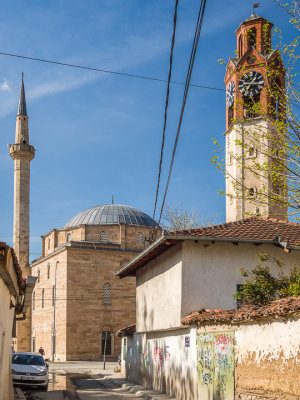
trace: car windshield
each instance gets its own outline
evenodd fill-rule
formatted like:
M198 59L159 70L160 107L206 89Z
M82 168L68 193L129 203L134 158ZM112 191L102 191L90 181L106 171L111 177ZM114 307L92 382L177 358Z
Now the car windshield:
M13 364L30 365L45 365L45 363L43 357L38 355L30 355L18 354L14 354L12 358L12 362Z

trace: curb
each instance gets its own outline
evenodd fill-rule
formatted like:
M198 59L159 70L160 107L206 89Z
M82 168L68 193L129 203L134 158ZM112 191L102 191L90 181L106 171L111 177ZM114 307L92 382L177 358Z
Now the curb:
M137 395L146 399L147 400L176 400L176 398L175 397L171 397L166 394L161 393L154 391L151 389L134 383L126 380L127 379L115 379L111 377L106 377L106 379L109 379L114 385L123 390L133 394Z

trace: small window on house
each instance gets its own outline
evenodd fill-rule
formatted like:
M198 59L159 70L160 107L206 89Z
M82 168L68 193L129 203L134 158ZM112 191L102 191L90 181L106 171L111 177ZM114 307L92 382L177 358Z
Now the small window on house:
M144 237L142 233L143 232L138 232L137 235L137 243L139 244L143 244L144 242Z
M50 264L48 264L47 269L47 279L50 279Z
M52 306L54 306L55 300L55 286L53 286L52 289Z
M256 28L251 28L248 32L249 47L252 47L250 46L256 47Z
M242 291L243 289L243 284L237 284L236 287L236 292ZM237 305L237 309L241 308L243 306L243 302L237 299L236 301Z
M35 293L34 291L32 298L32 309L35 310Z
M101 337L102 345L102 355L111 355L111 332L109 331L102 331Z
M37 282L40 283L40 271L38 268L37 275Z
M100 241L107 241L107 233L105 231L101 231L100 234Z
M44 299L45 289L42 290L42 294L41 305L43 309L44 307Z
M103 286L103 305L112 305L112 296L111 285L109 283L105 283Z

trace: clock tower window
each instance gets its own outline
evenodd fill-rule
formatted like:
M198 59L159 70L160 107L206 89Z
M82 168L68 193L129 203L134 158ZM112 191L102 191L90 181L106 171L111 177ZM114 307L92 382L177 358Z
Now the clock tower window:
M239 36L238 49L239 57L240 59L243 55L243 37L241 33Z
M243 104L244 118L246 119L250 119L258 116L258 114L256 111L256 103L257 105L260 101L260 93L254 97L249 97L243 96Z
M228 107L228 127L230 127L233 121L233 105L230 107Z
M256 28L255 27L251 28L248 32L248 37L249 47L253 46L254 47L256 48Z

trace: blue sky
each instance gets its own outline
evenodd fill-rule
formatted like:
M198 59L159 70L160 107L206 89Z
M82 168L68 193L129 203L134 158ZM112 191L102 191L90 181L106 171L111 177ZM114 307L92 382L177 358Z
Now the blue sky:
M13 197L13 162L8 155L7 143L14 143L15 123L21 75L24 71L31 144L36 147L36 156L31 165L31 260L41 253L41 236L54 228L60 228L77 213L92 206L111 202L112 194L116 203L131 205L152 215L161 142L166 84L81 70L7 57L0 55L0 163L1 205L0 240L12 245ZM0 27L0 51L161 78L167 78L174 0L53 0L49 2L34 0L23 1L15 0L1 4ZM214 148L211 138L216 137L222 144L225 127L225 92L191 87L187 103L167 201L170 206L181 205L204 216L216 216L216 222L225 221L225 198L216 192L225 187L224 178L210 162ZM193 83L222 88L225 69L217 60L232 57L236 46L235 31L239 24L251 14L252 2L248 0L208 0L205 18L192 78ZM184 81L186 73L200 0L179 0L178 23L173 66L173 80ZM172 84L170 96L169 118L162 181L164 187L180 111L183 87ZM280 27L288 40L294 33L281 9L271 0L262 0L257 13Z

